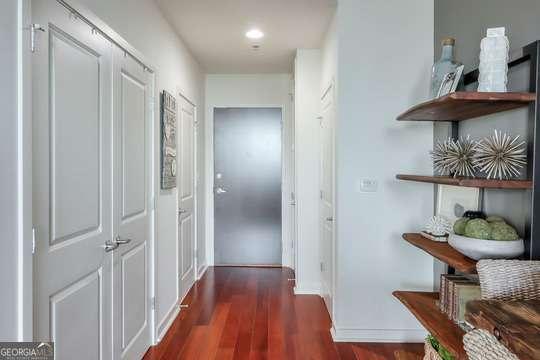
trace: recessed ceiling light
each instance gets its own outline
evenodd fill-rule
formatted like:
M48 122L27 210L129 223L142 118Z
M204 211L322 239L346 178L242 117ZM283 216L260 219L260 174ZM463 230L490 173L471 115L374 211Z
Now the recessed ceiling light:
M252 39L260 39L264 37L264 33L261 30L257 29L252 29L248 31L247 31L245 35L247 38Z

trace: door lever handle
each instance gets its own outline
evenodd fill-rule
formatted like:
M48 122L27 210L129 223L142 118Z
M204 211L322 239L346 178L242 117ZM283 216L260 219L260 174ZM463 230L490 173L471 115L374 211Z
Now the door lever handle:
M224 189L220 187L217 187L215 191L217 195L218 194L222 194L227 193L227 190Z
M328 217L327 216L326 221L330 222L333 222L334 221L333 217Z
M115 243L119 244L117 245L127 244L131 242L131 239L127 238L129 239L121 239L119 235L115 238Z
M113 242L109 240L105 242L105 252L110 252L118 248L120 244L117 242Z
M179 209L178 212L179 215L181 215L187 212L187 210L181 209Z

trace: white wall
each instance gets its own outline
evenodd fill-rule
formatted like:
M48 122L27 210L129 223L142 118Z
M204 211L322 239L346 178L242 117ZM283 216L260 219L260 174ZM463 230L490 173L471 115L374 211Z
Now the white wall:
M296 279L295 294L318 294L320 290L319 227L319 134L320 124L319 120L321 104L321 51L314 49L297 49L295 61L295 128L296 200L297 222L296 265L295 271Z
M291 84L292 76L288 74L259 74L251 75L219 74L206 75L206 126L206 167L207 175L206 202L208 206L206 210L207 224L207 256L209 264L213 264L214 256L214 246L213 241L214 237L213 168L213 112L215 107L258 107L271 106L282 107L283 127L283 140L284 146L282 150L283 158L283 177L282 192L285 198L282 204L282 214L283 219L282 226L283 241L282 246L283 251L282 262L283 266L292 266L293 262L291 258L291 226L290 219L291 207L288 200L292 188L290 180L291 162L292 126L293 120L292 113Z
M155 101L159 102L158 93L164 90L176 95L179 91L191 100L197 107L198 121L202 123L204 104L204 80L201 69L196 61L165 19L155 3L149 0L126 0L120 1L98 0L77 0L96 15L146 57L156 68L156 96ZM177 300L176 256L177 222L177 189L172 190L159 190L157 201L157 222L155 291L156 299L158 336L162 337L166 325L174 313ZM202 250L199 259L199 265L204 265L204 213L201 209L204 205L204 196L199 196L198 222L199 236L198 248ZM204 128L200 127L198 143L199 165L204 158ZM158 161L159 147L159 126L155 127L156 161ZM159 124L159 114L156 114L156 125ZM155 178L159 185L159 173ZM200 180L204 178L204 174L199 174ZM205 187L199 186L200 191Z
M334 325L333 334L336 340L379 341L423 340L424 333L421 326L391 294L396 289L432 290L433 259L400 239L403 232L419 230L433 213L433 186L396 181L394 176L398 173L432 174L429 152L432 148L432 123L399 123L394 119L401 111L428 97L430 70L433 60L433 0L413 0L404 2L399 0L343 0L339 2L337 16L338 48L338 117L336 131L336 149L337 195L336 202L337 264ZM374 179L378 181L378 191L374 193L359 193L356 189L360 179Z
M0 77L0 135L0 168L2 172L0 179L0 227L1 231L0 264L0 285L2 292L0 299L0 341L16 341L18 334L17 306L18 296L17 289L18 263L17 259L18 237L18 213L19 205L17 197L18 142L17 91L17 10L18 0L13 0L3 1L0 16Z

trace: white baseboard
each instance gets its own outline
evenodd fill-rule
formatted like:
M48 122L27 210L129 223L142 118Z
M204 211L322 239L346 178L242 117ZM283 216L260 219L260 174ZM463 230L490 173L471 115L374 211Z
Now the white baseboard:
M403 329L399 330L389 329L365 329L343 328L337 328L332 325L331 332L332 337L335 342L391 342L408 343L412 342L416 343L420 343L424 342L427 332L421 329Z
M321 292L321 288L320 283L297 283L295 287L294 288L294 294L297 295L319 295L320 297Z
M156 332L157 336L155 340L156 340L154 345L158 344L163 338L170 327L176 318L180 310L180 309L175 302L168 312L159 324Z
M208 268L208 266L207 264L203 264L199 266L197 270L197 280L199 280L201 279Z

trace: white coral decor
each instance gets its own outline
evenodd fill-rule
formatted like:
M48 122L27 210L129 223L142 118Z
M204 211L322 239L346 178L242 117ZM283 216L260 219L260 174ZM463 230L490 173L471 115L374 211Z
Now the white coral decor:
M526 165L525 142L523 141L519 142L519 135L512 138L505 133L495 130L493 136L484 139L479 142L476 147L475 161L481 171L486 173L488 179L497 178L501 180L510 178L512 176L516 177L520 175L520 169Z
M443 236L450 233L452 229L451 223L443 216L433 216L425 227L426 232L435 236Z

